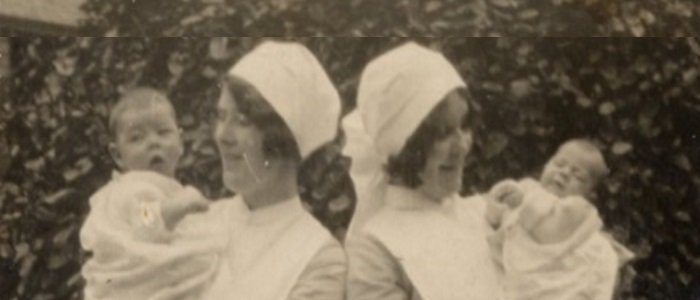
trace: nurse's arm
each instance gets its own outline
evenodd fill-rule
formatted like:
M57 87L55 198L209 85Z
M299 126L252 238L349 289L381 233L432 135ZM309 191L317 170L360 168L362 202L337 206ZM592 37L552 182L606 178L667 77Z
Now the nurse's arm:
M346 257L345 253L339 243L335 240L329 239L313 258L300 276L297 282L291 291L288 300L326 300L340 300L344 299L347 268Z
M401 300L416 299L411 296L414 292L411 284L397 261L381 243L375 239L362 233L358 233L346 242L346 249L348 256L348 264L347 299L356 300L373 300L377 299L392 300Z

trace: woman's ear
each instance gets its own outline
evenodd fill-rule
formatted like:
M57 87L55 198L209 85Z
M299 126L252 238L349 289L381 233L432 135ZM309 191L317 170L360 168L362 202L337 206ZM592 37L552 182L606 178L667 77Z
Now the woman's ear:
M109 152L118 168L123 169L123 163L121 157L121 156L115 143L111 142L110 142L108 146L108 148Z

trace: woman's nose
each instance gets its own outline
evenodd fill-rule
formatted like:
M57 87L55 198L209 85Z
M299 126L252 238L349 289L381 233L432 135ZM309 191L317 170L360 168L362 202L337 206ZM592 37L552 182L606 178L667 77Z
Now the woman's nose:
M147 135L148 147L151 148L156 148L161 146L163 142L161 137L157 134L155 133L151 133Z
M235 134L233 126L228 125L224 124L218 124L215 128L214 137L217 143L227 146L232 146L236 144L235 140Z
M455 141L453 144L458 150L466 153L470 151L472 144L472 136L471 132L466 132L462 130L457 130L455 136Z

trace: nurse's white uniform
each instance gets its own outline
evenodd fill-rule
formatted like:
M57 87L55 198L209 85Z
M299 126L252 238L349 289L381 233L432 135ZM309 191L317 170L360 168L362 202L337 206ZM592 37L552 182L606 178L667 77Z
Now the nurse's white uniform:
M320 223L304 210L298 198L290 199L278 204L252 211L247 207L241 198L220 201L218 208L218 216L231 232L228 249L224 252L217 276L208 294L204 299L257 299L261 300L298 299L343 299L346 270L345 254L341 246Z
M480 199L452 197L438 203L424 197L415 191L398 187L388 187L386 206L369 221L366 226L349 240L346 249L350 258L348 283L349 299L409 299L413 300L424 299L474 299L493 300L499 297L495 267L490 258L485 234L487 230Z
M413 43L408 43L390 51L371 62L363 72L358 93L358 108L343 120L343 125L348 141L344 151L352 160L351 174L358 198L346 245L348 257L348 300L381 299L396 300L418 299L433 300L494 300L501 296L495 265L490 256L486 239L487 232L483 203L478 198L464 199L455 196L437 201L427 199L415 190L389 185L388 175L384 170L389 157L399 154L407 141L434 107L451 92L467 86L452 65L439 53Z
M212 216L212 220L228 227L229 235L228 247L223 254L217 275L205 299L219 300L231 299L270 300L297 299L322 299L326 300L343 299L345 292L345 281L347 269L345 253L340 245L322 225L303 209L300 198L295 197L267 207L251 210L239 196L233 199L221 201L216 209L219 215ZM299 43L265 41L234 65L229 74L243 79L256 88L284 121L294 137L302 158L307 158L313 151L336 138L340 111L340 99L338 93L319 62L310 51Z

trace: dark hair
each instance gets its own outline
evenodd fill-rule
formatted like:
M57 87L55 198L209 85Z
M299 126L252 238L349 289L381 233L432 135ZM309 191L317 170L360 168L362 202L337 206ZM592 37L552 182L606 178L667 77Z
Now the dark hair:
M263 133L263 154L267 157L287 158L296 162L301 162L301 155L295 139L291 131L285 122L281 117L255 87L243 79L239 77L228 75L223 79L223 87L227 88L236 104L240 113L250 120L251 123Z
M415 188L423 184L418 174L424 169L427 162L427 157L435 143L442 140L448 136L453 132L454 128L449 128L444 121L444 115L447 108L446 95L441 102L433 108L429 114L423 121L412 135L408 139L399 154L395 155L389 157L385 169L389 177L392 182L400 182L404 185L410 188ZM476 127L474 124L473 112L471 105L462 125L462 128L472 129ZM455 89L468 103L471 96L466 88Z

